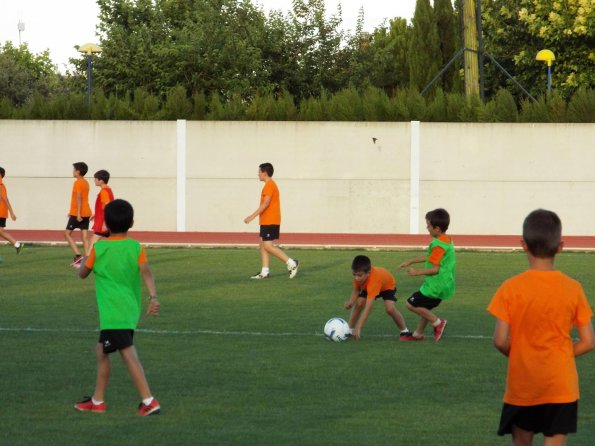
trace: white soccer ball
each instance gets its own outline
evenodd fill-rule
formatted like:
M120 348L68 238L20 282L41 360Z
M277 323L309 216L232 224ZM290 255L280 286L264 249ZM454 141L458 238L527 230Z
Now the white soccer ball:
M334 342L342 342L347 340L351 335L351 330L347 322L343 318L334 317L327 321L324 327L324 333L327 339Z

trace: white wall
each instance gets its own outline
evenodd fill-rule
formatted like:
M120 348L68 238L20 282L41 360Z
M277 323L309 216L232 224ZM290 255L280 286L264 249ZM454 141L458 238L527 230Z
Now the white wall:
M256 179L258 164L269 161L275 166L275 177L282 194L283 232L366 233L410 233L410 174L412 127L410 123L322 122L234 122L190 121L186 123L186 203L184 227L189 231L257 231L256 221L247 227L242 220L257 207L262 184ZM435 207L447 207L452 217L451 232L462 234L518 234L523 217L532 209L543 206L559 212L567 235L595 235L593 200L595 193L595 124L486 124L420 123L420 167L418 232L425 233L424 212ZM117 197L129 199L136 208L135 229L176 231L178 210L176 203L177 143L176 122L99 121L34 121L0 120L0 165L7 170L6 185L19 221L7 223L9 229L62 229L66 223L72 179L72 162L87 161L91 186L90 200L93 205L97 190L92 183L92 173L105 168L113 175L110 183Z

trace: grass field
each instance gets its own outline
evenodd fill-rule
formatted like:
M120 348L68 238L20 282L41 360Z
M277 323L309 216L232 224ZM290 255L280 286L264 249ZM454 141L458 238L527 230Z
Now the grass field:
M494 322L485 309L496 288L505 279L527 267L523 253L458 253L457 295L439 308L450 324L441 342L399 343L395 326L377 304L359 342L329 343L322 336L322 326L331 316L349 317L343 306L351 290L350 262L357 251L302 250L292 252L304 265L296 279L289 281L280 262L273 263L272 278L263 282L248 279L259 267L259 254L253 249L150 249L148 253L162 304L160 317L141 320L135 342L153 391L163 407L160 415L143 419L135 414L139 399L118 356L113 357L113 372L107 396L108 411L104 414L77 413L72 406L81 396L92 394L95 377L94 349L98 334L93 278L81 281L67 264L71 257L67 248L29 247L18 257L6 244L0 247L4 262L0 268L0 444L14 446L38 443L60 445L396 445L508 445L511 438L496 437L507 361L491 345ZM595 353L577 359L582 390L578 434L570 437L570 445L595 445ZM591 253L562 253L557 266L583 283L591 304L595 308L595 255ZM403 300L420 286L420 279L397 273L399 307L412 329L417 321L404 307ZM373 263L391 269L416 252L370 252Z

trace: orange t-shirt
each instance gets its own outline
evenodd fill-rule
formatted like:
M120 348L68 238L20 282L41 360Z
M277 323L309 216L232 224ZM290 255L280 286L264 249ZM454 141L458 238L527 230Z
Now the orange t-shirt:
M497 291L488 307L491 314L509 325L510 349L506 388L503 400L506 403L519 406L530 406L551 403L569 403L579 399L579 385L573 349L573 341L570 335L573 326L580 327L588 324L593 314L580 283L558 271L529 270L504 282Z
M1 176L0 179L0 198L1 196L0 205L0 218L8 218L8 213L7 196L7 192L2 180Z
M89 185L87 181L83 178L79 178L75 180L73 185L69 215L73 216L77 216L78 207L77 202L77 193L80 193L82 197L82 204L80 213L81 217L90 217L92 214L88 199L89 189Z
M396 290L396 281L390 272L384 268L380 267L372 267L370 273L370 274L364 283L360 285L354 280L353 283L356 291L365 290L367 293L367 300L373 300L383 291L392 290Z
M281 219L279 190L275 182L271 179L266 181L261 193L260 205L262 205L266 196L270 197L270 202L267 208L259 215L259 225L280 225Z
M428 258L428 262L434 265L439 266L442 258L445 253L445 249L439 246L435 246L432 250ZM444 234L436 238L444 243L451 244L451 237L445 234Z

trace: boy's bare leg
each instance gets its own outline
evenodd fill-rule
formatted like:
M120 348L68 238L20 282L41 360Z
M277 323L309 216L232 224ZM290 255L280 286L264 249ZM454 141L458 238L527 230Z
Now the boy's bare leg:
M532 444L534 433L529 431L526 431L514 425L512 427L512 434L513 446L531 446Z
M286 262L290 259L289 258L281 249L274 245L273 241L272 240L262 241L265 250L269 253L273 255L283 261L283 263L288 263Z
M6 240L14 246L16 244L16 240L2 228L0 228L0 237L4 238Z
M543 437L545 438L544 442L544 446L566 446L567 442L567 435L559 434L558 434L551 437Z
M419 307L415 307L407 303L407 308L411 311L419 315L420 317L433 324L438 318L433 312L425 308Z
M87 255L90 249L89 247L88 232L87 230L81 230L81 237L83 245L83 252Z
M72 232L74 231L67 229L64 234L65 239L75 255L80 255L80 252L76 243L72 237Z
M385 309L387 314L391 317L399 329L401 332L406 328L406 324L403 316L395 307L393 301L389 300L384 300Z
M131 346L119 351L123 360L127 367L128 371L139 394L143 400L151 397L152 396L142 365L139 360L136 350L134 346Z
M361 312L365 305L365 299L360 299L358 298L355 303L352 309L348 323L349 327L353 329L359 318Z
M261 240L259 245L261 257L261 260L262 268L269 268L270 261L269 256L269 254L265 246L265 242Z
M103 346L101 343L97 343L96 349L97 363L97 374L95 390L93 396L96 401L105 401L105 394L106 390L109 380L111 369L110 359L109 355L103 352Z

